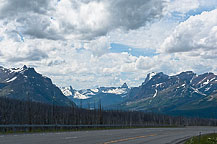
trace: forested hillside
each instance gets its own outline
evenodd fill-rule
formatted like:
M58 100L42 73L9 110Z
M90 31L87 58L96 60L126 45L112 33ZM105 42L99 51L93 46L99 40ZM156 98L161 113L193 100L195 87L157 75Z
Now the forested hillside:
M40 103L22 101L11 99L0 98L0 125L15 124L38 124L42 125L49 124L58 124L71 125L88 124L92 125L93 124L122 125L134 125L136 124L149 126L170 125L178 125L176 126L185 125L217 125L217 120L205 119L193 118L175 117L149 113L129 111L109 110L104 110L101 108L97 110L88 110L75 107L66 107L53 105L49 105Z

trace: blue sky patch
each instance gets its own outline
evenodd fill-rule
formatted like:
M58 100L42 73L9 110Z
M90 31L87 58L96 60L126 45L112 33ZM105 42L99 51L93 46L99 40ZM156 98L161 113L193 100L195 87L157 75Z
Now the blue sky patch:
M24 38L22 34L21 33L17 33L20 38L21 42L24 42Z
M155 50L151 49L150 49L134 48L126 45L115 43L111 43L111 45L110 52L113 53L119 53L126 52L132 55L137 57L141 56L145 56L152 57L156 55L160 55L158 54L157 54Z
M215 9L217 7L213 5L214 6L200 7L194 10L190 10L188 13L184 14L180 13L181 12L176 12L176 11L171 13L172 15L172 17L169 17L170 20L178 22L183 22L187 20L188 18L189 20L189 17L197 15L199 15L203 12L207 11L211 11Z

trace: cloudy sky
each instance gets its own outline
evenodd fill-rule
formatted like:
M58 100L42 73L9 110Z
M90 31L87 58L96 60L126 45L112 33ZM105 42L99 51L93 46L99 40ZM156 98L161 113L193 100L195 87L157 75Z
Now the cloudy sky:
M20 67L24 64L28 66L33 67L39 72L51 78L56 85L61 86L71 86L77 89L92 88L99 86L119 86L125 82L130 86L138 86L143 82L147 73L152 72L162 72L172 75L184 71L191 70L199 74L210 71L217 73L217 0L0 0L0 65L7 67Z

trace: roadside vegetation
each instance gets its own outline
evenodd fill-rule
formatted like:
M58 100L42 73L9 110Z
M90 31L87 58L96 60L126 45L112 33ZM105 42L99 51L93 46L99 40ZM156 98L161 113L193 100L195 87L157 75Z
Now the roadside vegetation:
M215 133L211 134L209 134L196 136L191 138L184 143L186 144L217 144L217 134Z

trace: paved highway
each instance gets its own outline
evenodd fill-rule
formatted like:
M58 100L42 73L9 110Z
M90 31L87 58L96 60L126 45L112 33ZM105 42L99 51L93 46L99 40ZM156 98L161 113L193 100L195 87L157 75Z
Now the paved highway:
M183 128L147 128L127 129L109 130L89 131L67 132L46 133L24 134L16 134L4 135L0 135L0 144L174 144L178 143L183 140L192 136L198 135L201 131L202 134L209 133L217 132L217 127L187 127Z

